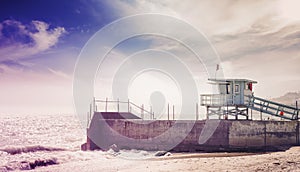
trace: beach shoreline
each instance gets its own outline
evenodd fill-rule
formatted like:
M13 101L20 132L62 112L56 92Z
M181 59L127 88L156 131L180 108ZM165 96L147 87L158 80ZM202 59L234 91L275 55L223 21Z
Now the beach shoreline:
M107 172L122 171L126 172L131 171L162 171L166 172L181 171L300 171L300 146L295 146L285 151L264 153L265 154L259 153L174 153L169 156L136 160L138 159L128 159L111 155L106 155L105 159L95 159L84 161L79 163L71 162L46 167L42 167L32 170L41 172L50 171L74 171L72 172L81 171L109 171Z

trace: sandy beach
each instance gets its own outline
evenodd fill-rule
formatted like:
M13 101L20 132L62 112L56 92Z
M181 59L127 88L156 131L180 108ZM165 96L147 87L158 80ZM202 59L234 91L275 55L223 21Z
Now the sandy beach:
M71 162L57 165L49 166L46 168L43 167L35 169L35 171L97 171L106 171L110 172L119 171L160 171L164 172L183 171L300 171L300 147L292 147L286 151L261 154L233 153L175 153L166 157L161 157L142 160L130 160L116 156L117 157L107 155L104 159L99 160L95 159L82 162L79 164L75 162Z
M55 172L59 171L74 172L91 172L106 171L110 172L121 171L162 171L166 172L181 171L300 171L300 146L292 147L286 151L262 153L171 153L170 156L162 156L160 157L154 156L156 152L152 152L139 150L120 150L119 152L109 151L80 151L80 145L85 142L85 134L81 128L78 119L71 116L32 116L22 117L20 116L2 117L0 121L1 135L2 141L0 147L0 172L14 171L22 171ZM29 168L28 165L37 162L44 162L42 161L55 162L52 164L45 165L35 163L36 167ZM47 124L43 121L49 121Z

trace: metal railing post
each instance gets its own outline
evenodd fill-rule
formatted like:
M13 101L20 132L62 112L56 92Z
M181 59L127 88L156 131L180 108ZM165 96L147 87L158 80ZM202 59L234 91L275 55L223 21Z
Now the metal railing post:
M128 107L128 114L130 111L130 103L129 98L127 103Z
M95 97L93 97L93 114L95 111L96 102Z
M198 103L196 103L196 120L200 119L199 118L198 105Z
M107 112L107 110L108 98L106 98L105 105L105 112Z
M142 103L141 108L141 116L143 120L144 118L144 105Z
M169 119L169 102L168 104L168 121Z
M298 120L299 109L298 108L298 101L296 99L296 110L297 108L296 120Z
M153 115L151 114L153 114L152 110L152 106L150 106L150 119L153 119Z
M260 101L260 116L262 122L262 103Z
M229 111L228 107L228 103L227 102L226 107L225 119L228 119Z
M175 108L173 104L173 120L175 120L175 115L174 108Z
M118 114L120 112L119 109L119 104L120 102L118 97L117 102L117 108Z

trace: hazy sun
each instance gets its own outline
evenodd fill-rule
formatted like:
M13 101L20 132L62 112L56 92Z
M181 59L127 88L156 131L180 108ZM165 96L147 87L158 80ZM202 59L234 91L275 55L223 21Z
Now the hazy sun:
M290 20L300 20L300 0L280 0L278 4L279 14L284 18Z

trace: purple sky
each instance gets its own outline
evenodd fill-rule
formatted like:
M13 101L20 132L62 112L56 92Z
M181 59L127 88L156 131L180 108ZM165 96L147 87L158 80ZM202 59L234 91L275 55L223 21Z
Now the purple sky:
M182 19L203 32L215 48L220 56L222 68L226 78L247 78L259 81L255 88L255 95L266 98L277 97L291 91L300 91L300 51L300 12L298 8L300 4L299 0L248 0L200 1L194 0L190 1L168 0L163 1L155 0L148 1L144 0L121 1L109 0L105 1L91 0L86 1L50 0L41 1L35 0L3 0L0 4L0 114L29 113L43 114L60 113L73 113L72 88L73 73L76 60L81 50L90 37L104 26L117 19L130 15L145 13L158 13L172 16ZM164 46L174 52L180 51L180 47L157 38L151 38L132 41L117 48L115 54L125 54L140 46L151 48Z

